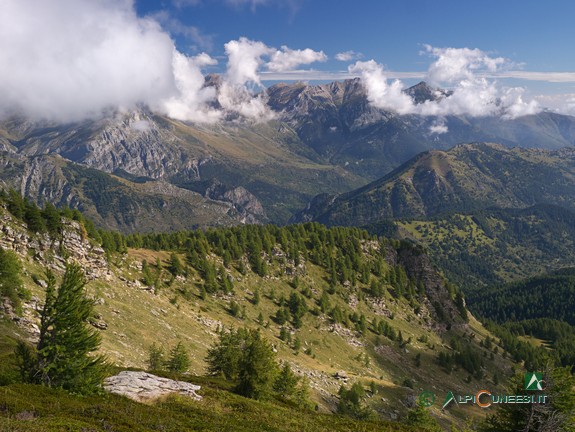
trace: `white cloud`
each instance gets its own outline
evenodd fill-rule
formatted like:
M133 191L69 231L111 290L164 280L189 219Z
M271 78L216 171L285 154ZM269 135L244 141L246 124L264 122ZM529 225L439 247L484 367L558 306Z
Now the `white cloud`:
M435 134L443 134L448 132L448 128L443 119L437 119L437 120L433 122L429 128L430 133Z
M226 77L230 84L237 85L243 85L250 82L261 87L261 83L258 71L260 66L264 63L263 56L268 56L274 53L274 49L267 47L264 43L257 41L253 41L243 37L238 40L233 40L225 44L225 51L228 57L228 63Z
M220 88L204 87L204 69L216 63L207 53L191 57L178 52L168 33L160 25L160 21L173 32L186 35L198 45L209 46L210 40L193 27L188 27L168 15L140 18L136 14L132 0L1 0L0 8L0 114L19 112L32 118L44 118L65 122L94 117L109 109L129 109L141 103L181 120L212 122L225 117L226 113L213 107L217 100L223 110L263 121L272 116L264 98L262 79L342 79L360 75L366 88L369 100L376 107L395 111L401 114L443 115L455 114L484 115L501 114L511 118L537 112L540 106L536 100L528 100L522 88L501 86L494 77L571 80L575 74L565 73L542 74L508 70L511 65L506 59L490 56L478 49L426 47L426 52L435 59L426 74L419 72L389 72L372 60L353 64L344 72L293 70L299 66L328 60L323 52L310 49L270 48L262 42L242 38L226 43L227 64ZM453 94L438 101L416 105L403 91L404 85L399 79L423 77L451 89ZM262 0L236 0L237 4L268 4ZM340 60L358 54L351 51L337 54ZM269 4L286 5L297 2L269 0ZM562 109L574 111L573 102L565 102ZM180 0L181 5L198 3L190 0Z
M261 42L253 41L243 37L238 40L231 41L225 44L225 50L228 57L227 70L218 95L218 101L225 110L235 112L252 119L263 120L273 117L272 113L267 106L264 98L265 92L260 91L259 95L254 96L254 91L263 89L258 70L264 62L263 57L272 55L275 51Z
M349 67L348 71L361 77L369 100L375 107L394 111L400 114L415 114L427 116L463 115L478 116L502 115L508 119L536 113L541 110L536 100L524 101L524 88L501 86L497 80L486 78L486 74L495 75L510 65L508 61L500 57L492 58L480 49L458 48L436 48L426 45L426 51L435 59L429 67L424 79L433 85L448 88L452 92L448 96L416 105L411 98L403 92L403 83L398 80L389 83L388 72L373 60L366 62L357 62ZM433 127L433 133L441 133L442 127Z
M494 58L490 57L485 53L479 49L459 48L436 48L429 45L425 45L426 52L436 58L429 68L427 74L429 82L434 85L438 85L444 82L453 82L473 79L478 71L482 71L495 72L508 62L505 59L500 57Z
M555 112L563 113L564 114L575 115L575 93L569 93L565 94L541 95L534 96L534 98L540 105L545 107L549 110Z
M0 108L4 112L16 109L29 116L50 118L63 121L76 120L96 115L108 107L130 107L139 102L152 103L177 91L172 70L173 44L168 35L152 19L141 19L136 16L130 1L111 1L63 0L47 2L40 0L3 0L0 4Z
M209 102L215 100L216 96L216 91L214 87L204 87L204 77L201 71L201 67L208 65L212 65L217 62L205 53L192 58L187 57L175 51L173 59L173 71L178 91L177 95L159 103L157 107L171 117L178 120L204 122L213 122L221 118L222 113L215 109L210 107Z
M497 73L492 75L493 78L512 78L531 81L541 81L553 83L571 83L575 82L575 72L540 72L534 71L512 70Z
M323 51L315 51L308 48L301 50L295 50L291 49L286 46L282 46L280 50L275 51L271 56L270 60L266 65L267 69L274 72L282 72L292 70L301 65L317 62L324 62L328 59Z
M509 61L501 57L491 57L480 49L458 48L436 48L426 45L426 52L436 59L430 66L428 70L427 79L433 85L446 85L452 89L452 94L436 102L426 102L418 107L421 114L428 115L459 115L466 114L474 116L486 116L500 114L509 118L513 118L538 112L540 108L536 101L525 102L522 97L524 89L516 87L511 88L502 86L495 80L487 78L481 74L495 74L511 66Z
M349 72L353 74L359 74L366 89L368 99L376 108L392 110L400 114L408 114L413 112L414 106L412 99L403 92L403 84L400 80L395 80L389 85L382 66L378 64L373 60L364 62L359 61L354 64L349 66Z
M203 69L217 62L205 53L190 57L178 52L168 33L161 28L158 19L175 32L184 33L200 42L194 29L163 15L142 18L137 16L131 0L55 0L48 2L41 0L3 0L0 6L0 115L10 115L17 112L29 117L68 122L100 116L109 109L130 109L139 104L145 104L176 119L212 123L226 114L213 108L216 100L224 110L259 120L270 118L271 113L265 102L260 70L268 62L271 69L277 70L324 59L324 54L310 49L298 50L270 48L263 43L242 38L226 43L227 67L220 88L204 87Z
M314 62L327 60L327 56L322 52L318 52L308 48L301 50L294 50L282 45L280 50L269 47L263 43L242 37L238 40L231 41L225 44L225 51L228 57L227 69L217 97L220 104L225 110L238 113L245 117L262 121L272 118L274 114L268 107L266 103L264 88L261 82L261 74L260 69L264 67L271 72L286 72L297 66Z
M346 62L357 60L363 57L362 53L356 52L352 50L348 50L350 51L341 52L336 54L335 57L336 60Z

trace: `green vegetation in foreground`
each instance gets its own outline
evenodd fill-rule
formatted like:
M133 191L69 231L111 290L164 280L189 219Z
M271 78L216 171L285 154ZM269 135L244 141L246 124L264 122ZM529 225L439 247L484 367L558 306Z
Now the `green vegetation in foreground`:
M87 298L84 288L87 282L83 272L78 264L68 264L60 286L56 290L56 276L48 269L46 273L47 284L45 301L41 312L38 344L34 348L22 341L18 343L16 352L22 378L25 382L38 383L52 387L59 387L83 394L99 391L106 372L106 365L103 356L90 355L100 348L101 334L88 324L88 319L93 316L94 301Z
M120 274L127 274L153 286L157 303L170 298L170 304L183 312L193 313L192 305L227 325L255 327L276 346L283 359L301 366L330 373L341 368L353 374L352 381L340 390L339 412L367 421L359 422L337 416L327 416L299 407L297 398L289 399L289 388L275 388L264 401L248 400L232 392L234 385L242 383L241 371L234 382L199 377L187 378L204 386L204 401L199 403L171 396L141 412L141 405L111 396L75 396L55 390L17 384L11 367L2 368L4 387L0 388L0 429L15 430L245 430L406 430L405 423L417 430L438 431L436 421L430 414L434 409L396 410L406 423L374 422L365 406L386 414L399 405L381 405L383 398L399 401L407 395L417 394L421 386L462 386L464 376L466 384L488 381L496 387L504 376L503 367L509 364L499 342L482 329L467 313L461 294L434 271L421 247L405 242L382 239L355 228L329 228L315 223L280 228L273 226L249 226L163 234L123 236L117 233L89 230L89 235L102 244ZM328 344L314 343L314 332L327 324L338 325L363 342L365 348L355 350L339 338L328 339ZM147 248L144 259L140 255L141 268L132 264L128 247ZM128 309L121 310L124 317L136 314L138 293L132 290ZM373 303L384 301L389 307L384 317L373 310ZM336 350L347 351L336 367L329 356ZM142 343L143 333L132 332L126 340L133 344ZM443 326L437 333L424 328L424 324ZM12 352L17 337L4 344ZM190 339L182 338L182 345L191 346ZM121 291L123 284L107 288ZM10 357L0 353L11 364ZM184 336L197 336L190 331ZM286 377L293 378L286 368Z
M0 430L24 432L67 431L100 431L131 432L157 430L166 431L231 431L235 432L272 431L282 432L307 431L311 432L330 431L398 432L421 431L416 427L410 427L397 423L374 421L357 421L344 417L301 410L280 401L258 401L235 395L215 382L195 377L189 380L201 384L203 400L199 402L176 396L172 396L163 401L150 405L136 403L126 398L112 395L82 397L65 392L40 386L16 384L0 388Z

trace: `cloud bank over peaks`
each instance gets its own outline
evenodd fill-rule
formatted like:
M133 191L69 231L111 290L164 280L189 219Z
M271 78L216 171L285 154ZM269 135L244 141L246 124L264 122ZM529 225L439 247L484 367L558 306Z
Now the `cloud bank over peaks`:
M273 118L274 114L267 105L265 89L261 82L260 70L263 66L267 71L281 72L288 71L305 64L326 61L328 57L322 52L318 52L308 48L303 50L294 50L282 45L280 50L269 47L263 43L242 37L238 40L234 40L225 44L225 51L228 57L227 69L217 97L219 103L227 112L234 112L244 117L263 121Z
M367 96L370 103L377 108L395 111L400 114L409 114L414 112L415 106L411 97L403 92L404 87L402 82L398 80L394 80L390 85L383 69L384 68L373 60L363 62L359 61L348 67L349 72L353 74L359 74L364 85L367 91Z
M479 116L501 115L509 119L539 112L541 109L537 101L533 100L527 102L523 99L524 89L517 87L504 87L495 79L485 77L512 65L509 61L500 57L493 58L479 49L459 48L436 48L426 45L424 53L434 58L425 75L425 80L432 85L450 89L449 95L440 95L436 99L417 104L403 92L404 84L396 79L390 85L383 67L372 60L367 62L357 62L349 67L349 72L360 76L365 86L368 98L375 107L392 110L400 114L414 114L428 116L462 115ZM433 133L438 133L442 129L435 129Z
M183 27L168 16L161 15L138 17L131 0L26 0L2 0L0 7L0 117L18 113L34 119L46 119L61 122L71 122L100 116L111 109L129 110L141 103L176 119L200 122L213 122L226 117L227 111L257 120L270 119L271 111L266 107L259 69L279 71L327 59L326 54L308 49L294 50L284 46L279 49L268 47L263 43L242 38L226 43L227 65L220 87L205 86L204 71L218 62L205 53L191 57L179 52L169 34L161 25L177 26L177 32L189 32L192 39L196 36L192 27Z
M3 0L0 6L0 111L7 113L15 109L28 116L65 121L77 120L97 115L109 107L129 107L141 102L152 105L163 98L172 96L177 91L172 70L174 43L154 20L137 18L130 1L113 1L61 0L48 2L40 0Z
M240 117L261 121L272 118L273 114L266 103L262 74L291 75L295 73L317 75L318 71L298 69L303 66L329 60L324 52L311 49L276 48L243 37L225 44L225 70L216 86L206 86L204 74L218 62L204 52L191 57L178 51L168 32L186 35L198 48L208 49L213 40L164 13L141 18L135 13L133 0L1 0L0 8L0 117L18 113L30 118L69 122L97 117L110 110L128 110L140 104L183 121L214 122L222 119ZM403 114L415 114L438 117L463 114L476 116L501 115L512 118L537 112L541 108L536 100L527 100L523 88L501 86L497 80L490 77L507 71L511 64L504 58L491 56L481 50L465 48L437 48L424 45L424 54L433 60L424 78L432 84L450 89L450 94L442 94L434 100L417 104L405 93L403 81L388 79L389 73L373 60L356 62L348 67L347 77L360 76L366 89L368 99L375 107ZM356 61L362 55L351 50L334 55L337 61ZM240 0L238 4L272 4L277 0ZM434 133L440 133L445 129L439 126ZM572 100L568 109L574 111Z

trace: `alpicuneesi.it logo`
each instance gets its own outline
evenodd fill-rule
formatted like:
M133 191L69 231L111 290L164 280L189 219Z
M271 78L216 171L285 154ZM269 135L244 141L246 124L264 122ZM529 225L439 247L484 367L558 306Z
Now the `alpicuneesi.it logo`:
M457 405L474 404L482 408L487 408L492 405L503 404L546 404L548 401L548 395L542 393L512 394L495 394L485 388L474 394L456 394L451 391L448 392L442 404L442 410L447 409L453 402ZM529 392L534 391L540 392L545 390L545 382L541 373L535 372L530 372L525 374L524 381L524 390ZM430 406L429 401L435 401L435 397L431 398L428 392L423 392L427 395L423 400L427 401L427 404L422 403L422 398L420 395L420 403L424 406Z
M532 391L541 391L545 389L545 381L544 381L541 373L535 372L525 373L525 390Z

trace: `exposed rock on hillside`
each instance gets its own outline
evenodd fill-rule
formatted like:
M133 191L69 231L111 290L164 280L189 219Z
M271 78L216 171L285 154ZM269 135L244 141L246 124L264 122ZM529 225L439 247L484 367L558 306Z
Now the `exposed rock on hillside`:
M46 234L30 234L25 227L14 220L5 209L0 209L0 214L4 222L0 226L0 247L14 251L21 256L31 256L37 261L43 264L59 270L63 270L67 259L74 261L81 265L89 280L104 276L109 270L104 250L99 246L90 242L78 222L62 218L63 226L61 236L54 238Z
M117 375L107 378L104 383L104 388L111 393L125 396L138 402L142 402L151 401L166 395L175 393L187 396L198 401L203 398L195 392L202 387L185 382L173 380L156 376L145 372L131 371L122 371Z

